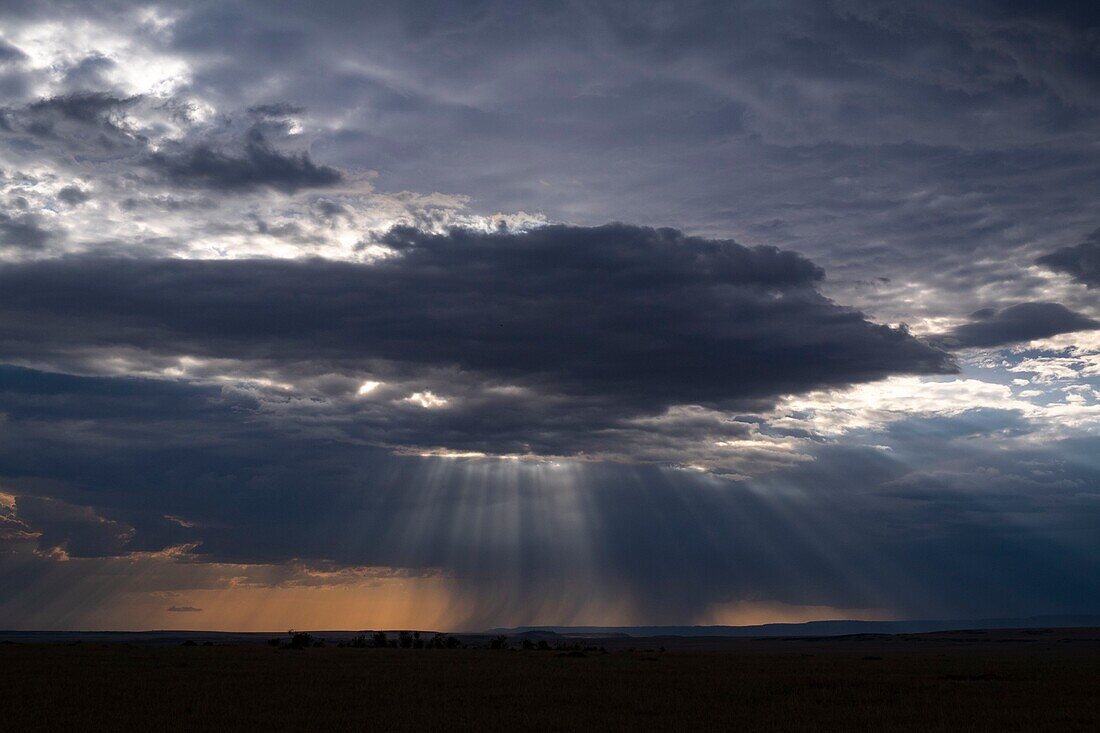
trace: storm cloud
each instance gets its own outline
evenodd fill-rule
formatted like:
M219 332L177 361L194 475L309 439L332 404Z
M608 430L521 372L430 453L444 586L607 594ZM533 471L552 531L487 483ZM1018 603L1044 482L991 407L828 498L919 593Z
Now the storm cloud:
M143 144L142 139L131 131L125 119L125 112L142 100L137 96L121 97L107 91L83 91L38 99L22 107L10 107L0 110L0 129L10 134L21 134L47 142L60 143L78 150L114 150Z
M1091 288L1100 285L1100 230L1095 230L1084 241L1076 245L1065 247L1040 257L1035 261L1039 264L1070 275L1075 279Z
M307 153L283 153L276 150L265 138L261 130L253 128L248 131L242 153L238 155L217 150L208 145L202 144L177 152L156 152L149 157L149 166L162 175L170 182L189 187L199 187L227 191L245 191L261 187L267 187L286 193L293 193L301 189L331 186L342 181L342 174L334 168L315 164Z
M916 340L904 330L873 324L858 312L834 304L815 290L824 273L807 259L790 252L686 236L678 232L617 224L593 228L549 226L523 232L453 230L443 235L397 228L380 239L392 252L369 264L323 261L222 261L61 259L0 267L0 338L9 357L39 364L61 351L136 349L151 355L260 362L294 381L294 376L370 370L380 382L422 378L432 394L446 397L472 381L497 390L514 409L527 402L536 422L544 399L555 414L615 405L620 417L659 413L678 404L741 409L768 404L780 395L874 380L894 374L949 374L956 369L947 355ZM463 426L474 436L496 421L491 408ZM456 374L454 385L432 372Z
M949 348L985 348L1020 342L1046 338L1056 335L1100 328L1100 322L1075 312L1058 303L1020 303L1000 310L988 309L971 314L971 321L958 327L938 340Z

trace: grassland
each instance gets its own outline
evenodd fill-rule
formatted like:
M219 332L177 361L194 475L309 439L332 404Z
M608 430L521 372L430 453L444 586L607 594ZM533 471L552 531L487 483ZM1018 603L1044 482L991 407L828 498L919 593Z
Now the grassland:
M655 640L618 640L604 653L570 656L534 651L316 648L278 649L258 644L195 646L132 644L0 644L0 688L3 692L2 728L11 731L52 730L311 730L610 730L883 731L1091 731L1100 730L1100 630L975 636L951 634L841 639L742 640L680 646L665 639L666 652L641 650Z

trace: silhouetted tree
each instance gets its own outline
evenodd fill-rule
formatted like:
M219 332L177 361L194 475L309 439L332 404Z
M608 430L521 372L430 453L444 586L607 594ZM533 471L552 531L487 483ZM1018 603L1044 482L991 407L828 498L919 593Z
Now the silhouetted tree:
M300 649L312 646L322 646L323 642L314 638L312 635L306 632L296 632L290 629L288 632L291 638L288 647L295 649Z
M388 644L387 634L383 631L378 631L373 633L372 638L372 645L376 648L386 648Z
M509 648L509 644L505 635L499 635L489 640L489 648L495 650L505 650Z

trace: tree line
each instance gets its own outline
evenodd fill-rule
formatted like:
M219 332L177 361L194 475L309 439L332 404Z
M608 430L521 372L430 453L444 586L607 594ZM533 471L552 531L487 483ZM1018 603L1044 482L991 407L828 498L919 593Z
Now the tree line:
M556 643L552 645L545 640L523 639L518 647L511 644L505 635L498 635L491 638L483 645L466 645L453 635L437 633L427 637L416 631L399 631L395 638L382 631L376 631L369 634L360 634L348 640L340 640L334 645L339 648L368 648L439 649L476 648L496 650L521 649L527 651L551 651L572 653L607 652L603 647L586 646L576 643ZM301 649L326 646L326 641L307 632L290 630L287 639L273 638L267 642L273 647L287 649Z

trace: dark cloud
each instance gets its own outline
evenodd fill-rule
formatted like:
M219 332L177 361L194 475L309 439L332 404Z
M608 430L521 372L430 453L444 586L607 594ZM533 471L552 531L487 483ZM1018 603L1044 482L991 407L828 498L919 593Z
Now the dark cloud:
M169 211L198 210L212 210L218 208L218 202L212 198L182 199L167 195L156 195L152 196L129 197L121 200L118 205L124 211L140 211L144 209L149 209Z
M201 612L203 609L191 606L169 606L166 610L170 612L183 613L194 613Z
M857 311L836 305L817 291L823 271L796 253L617 224L594 228L547 226L526 232L453 230L444 235L399 228L382 237L393 253L370 264L316 260L153 260L76 257L0 266L0 344L10 360L93 374L120 354L149 373L178 367L181 356L193 360L195 378L263 379L290 385L287 392L263 390L264 417L351 440L413 451L438 449L495 454L584 455L624 460L703 464L723 473L738 472L738 457L715 458L714 441L743 439L753 431L750 422L710 410L767 410L781 395L875 380L895 374L945 374L955 369L948 356L899 329L873 324ZM356 394L365 379L381 383L366 398ZM57 406L31 404L27 409L52 410Z
M298 109L285 103L260 106L220 118L216 124L204 125L193 120L194 104L185 97L152 98L138 95L122 96L107 91L77 91L40 99L25 105L0 109L0 131L7 133L7 145L31 161L41 157L83 176L85 167L93 163L107 190L131 189L136 179L145 188L181 187L240 193L269 189L291 194L305 188L327 188L344 181L344 174L336 168L315 163L308 151L288 152L279 149L272 141L286 139L292 127L287 117ZM102 59L91 58L89 70L103 70ZM248 126L242 132L237 117L243 117ZM119 201L121 205L136 198L131 195ZM183 132L165 134L174 126Z
M144 149L148 142L141 132L133 128L127 114L144 100L139 96L122 96L106 91L78 91L71 93L42 98L25 105L0 108L0 132L6 133L6 148L21 153L22 165L45 163L85 171L93 162L105 164L132 156ZM118 173L109 166L95 171L98 178L112 179Z
M121 379L83 377L0 365L0 392L5 398L5 414L13 418L30 419L37 415L45 419L61 421L83 415L108 424L115 418L184 422L204 420L212 416L211 410L230 404L236 409L247 411L256 407L256 403L241 395L222 397L219 390L194 386L183 383L145 379Z
M57 547L73 557L96 557L120 554L134 533L133 529L125 524L100 516L91 507L74 505L59 499L28 495L18 497L16 503L16 514L20 520L36 529L38 545L45 549Z
M219 400L219 390L128 378L92 379L10 369L0 373L0 414L0 476L5 492L17 494L15 510L3 512L15 542L33 542L43 553L64 546L72 557L120 557L187 544L183 562L281 563L296 560L315 566L440 569L475 591L471 619L480 625L502 616L529 618L545 607L579 615L603 601L635 607L644 619L684 620L730 599L759 598L794 604L889 608L902 615L982 616L1081 611L1100 601L1095 439L1006 450L965 424L975 419L967 414L937 426L920 420L861 437L870 447L831 445L815 449L814 460L750 481L732 481L654 466L587 463L552 466L505 461L437 459L387 455L382 451L258 423L255 412ZM29 397L65 408L49 413L12 406ZM91 398L98 393L117 397L109 412Z
M67 259L0 268L3 341L31 355L34 343L129 346L157 353L321 365L387 362L407 370L456 369L552 395L613 398L636 410L657 411L672 404L739 405L814 388L874 380L896 373L951 373L949 358L900 330L869 323L860 313L835 305L814 289L822 271L798 254L685 236L675 231L612 225L594 228L548 226L524 233L455 231L440 236L398 228L383 239L397 253L370 265L320 261L166 261Z
M26 59L26 54L15 46L0 38L0 63L5 63L15 61L21 61Z
M971 321L940 337L938 341L948 348L984 348L1019 342L1046 338L1060 334L1100 328L1100 323L1057 303L1034 302L1017 304L997 311L993 309L984 309L971 314Z
M25 214L14 216L4 213L0 213L0 250L30 251L41 250L50 240L52 235L49 231L40 226L38 217L32 214Z
M118 114L137 102L139 97L120 97L108 92L98 91L81 91L42 99L31 103L20 111L5 110L5 120L13 115L19 120L26 131L41 135L48 135L57 121L62 120L95 126L101 126L117 130L120 126Z
M342 216L346 216L350 213L346 207L336 202L323 199L319 199L314 203L313 208L321 218L330 220Z
M149 166L171 182L178 185L228 191L247 191L266 187L289 194L304 188L315 188L332 186L344 179L342 173L334 168L314 163L308 153L283 153L277 150L267 141L259 128L254 127L248 132L243 152L239 154L218 150L208 145L202 144L179 151L153 153L149 158Z
M62 188L57 195L58 199L69 206L77 206L91 199L91 195L79 187L74 185L70 185Z
M259 117L270 118L277 118L291 116L303 113L306 108L287 102L274 103L254 105L248 108L248 112Z
M1065 247L1038 258L1036 262L1057 271L1069 274L1089 287L1100 286L1100 228L1090 234L1085 241L1073 246Z
M65 72L65 85L74 90L102 89L109 86L104 75L114 69L116 65L114 61L104 55L96 53L86 57Z

